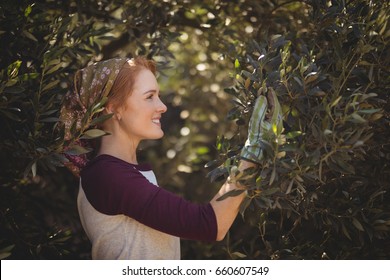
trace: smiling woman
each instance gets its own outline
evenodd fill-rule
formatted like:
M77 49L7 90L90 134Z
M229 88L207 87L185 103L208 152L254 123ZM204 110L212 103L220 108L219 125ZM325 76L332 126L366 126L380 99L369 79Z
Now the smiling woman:
M107 134L100 138L100 144L95 157L81 162L75 157L69 158L81 168L78 201L78 208L81 222L92 244L92 259L180 259L180 238L208 241L222 240L232 224L238 212L239 206L245 196L245 188L230 177L222 186L220 190L209 203L201 204L192 203L160 187L150 165L138 163L136 151L140 141L148 139L158 139L164 136L160 122L161 116L168 109L159 98L159 86L155 77L155 69L153 61L140 57L133 59L113 59L96 63L78 72L75 78L75 92L67 95L62 112L62 118L65 124L65 139L71 140L73 131L80 129L85 114L107 99L105 105L102 109L103 117L108 116L100 126ZM257 132L252 134L241 155L247 160L242 160L239 166L239 171L256 166L255 154L261 154L256 145L259 120L254 116L251 127ZM265 110L264 97L258 99L259 109ZM235 192L235 196L226 196L231 191ZM222 195L227 199L221 200Z
M168 109L162 102L159 97L159 87L154 74L149 69L145 68L138 71L132 90L129 90L127 98L120 104L114 103L109 99L106 109L107 113L114 114L112 118L103 123L103 129L111 135L102 138L102 142L101 149L99 153L115 155L117 157L132 163L137 163L136 157L136 149L141 140L148 139L160 139L164 134L161 128L160 120L163 113ZM132 143L131 147L128 143Z

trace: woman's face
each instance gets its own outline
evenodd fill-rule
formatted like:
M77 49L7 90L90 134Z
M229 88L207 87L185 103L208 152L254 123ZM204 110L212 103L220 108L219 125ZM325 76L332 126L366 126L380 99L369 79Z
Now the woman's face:
M125 133L129 137L134 141L140 141L146 139L160 139L164 134L161 128L161 122L160 124L161 115L166 112L167 108L163 102L159 99L159 87L156 79L153 73L149 70L143 68L137 75L134 86L133 91L126 100L124 105L117 109L120 117L119 124L120 127Z

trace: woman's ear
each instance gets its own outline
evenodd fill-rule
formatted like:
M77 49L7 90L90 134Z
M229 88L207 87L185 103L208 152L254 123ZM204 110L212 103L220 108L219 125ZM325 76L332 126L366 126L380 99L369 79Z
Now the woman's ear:
M112 103L108 103L105 108L105 111L109 114L114 114L113 117L114 118L118 120L119 122L121 119L120 109L119 111Z

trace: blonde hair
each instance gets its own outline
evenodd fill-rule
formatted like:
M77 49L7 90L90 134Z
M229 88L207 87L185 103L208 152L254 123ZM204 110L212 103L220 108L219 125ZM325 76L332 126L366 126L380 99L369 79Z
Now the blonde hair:
M156 66L154 61L147 59L143 57L137 57L128 61L121 69L116 78L108 96L108 100L114 107L118 107L122 104L125 104L125 101L130 94L132 93L137 76L140 71L144 69L149 70L156 76Z

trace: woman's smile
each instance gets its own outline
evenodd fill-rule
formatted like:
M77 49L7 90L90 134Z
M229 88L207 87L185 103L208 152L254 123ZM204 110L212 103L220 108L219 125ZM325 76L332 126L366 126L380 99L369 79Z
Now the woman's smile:
M161 127L161 125L160 118L155 118L151 120L153 121L152 122L160 127Z

